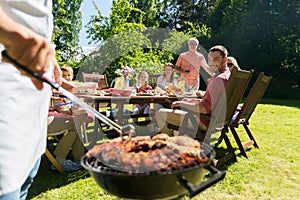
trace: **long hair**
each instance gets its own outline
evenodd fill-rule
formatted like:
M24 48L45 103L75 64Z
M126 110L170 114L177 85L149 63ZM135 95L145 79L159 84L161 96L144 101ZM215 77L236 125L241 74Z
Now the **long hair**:
M171 63L166 63L164 66L164 70L167 66L172 67L173 70L174 68L174 65ZM171 76L171 80L169 81L173 82L174 78L174 69L172 73ZM165 70L163 74L164 78L166 78Z
M146 75L147 79L147 86L149 83L149 76L148 72L144 71L141 71L138 75L137 85L141 85L142 83L140 81L140 77L142 74Z

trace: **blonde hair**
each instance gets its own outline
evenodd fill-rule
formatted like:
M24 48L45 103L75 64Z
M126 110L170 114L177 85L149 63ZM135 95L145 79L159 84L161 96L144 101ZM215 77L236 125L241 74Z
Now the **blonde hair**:
M240 69L236 59L234 57L230 56L229 57L228 55L227 60L229 60L232 62L233 66L234 67L238 67L236 68ZM227 61L227 62L228 62L229 61Z
M137 81L138 85L143 84L140 82L140 78L143 73L146 77L147 79L146 83L147 81L147 85L149 81L149 73L146 71L142 71L138 74L138 78L137 76L138 80Z
M142 74L143 74L147 77L147 81L149 79L149 75L148 72L144 71L141 71L138 76L139 80Z

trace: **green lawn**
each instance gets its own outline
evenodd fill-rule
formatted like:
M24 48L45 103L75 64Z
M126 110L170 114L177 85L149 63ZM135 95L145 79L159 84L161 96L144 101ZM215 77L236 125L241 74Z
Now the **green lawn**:
M260 148L256 149L252 146L247 152L249 159L246 159L242 156L238 154L238 163L226 163L219 168L227 171L226 177L220 182L204 191L193 199L229 199L227 200L240 199L299 199L300 195L300 138L299 134L300 126L300 101L264 99L261 104L259 104L250 120L250 127L255 137ZM89 175L85 170L71 173L60 174L50 169L50 165L47 159L43 158L42 165L33 185L30 190L29 199L50 199L48 200L63 199L116 199L116 197L110 195L100 188ZM237 132L244 136L246 134L241 126ZM237 148L237 146L229 133L233 145Z

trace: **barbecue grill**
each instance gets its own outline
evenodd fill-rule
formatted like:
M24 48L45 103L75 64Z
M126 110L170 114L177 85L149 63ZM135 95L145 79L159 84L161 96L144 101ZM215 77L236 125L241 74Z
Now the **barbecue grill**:
M212 166L212 159L214 158L215 154L214 150L208 145L201 145L203 161L192 165L194 166L184 166L184 168L165 170L160 171L158 170L148 172L134 173L126 172L122 170L119 170L102 163L100 159L84 156L81 161L83 167L90 172L91 175L98 185L106 191L116 196L124 198L135 199L172 199L184 196L188 196L191 198L213 185L225 177L225 171L220 171ZM210 172L211 176L204 181L203 180L208 171Z
M215 154L214 150L208 145L201 145L202 152L199 156L198 163L190 165L184 165L184 167L167 168L167 170L157 170L145 172L143 171L134 173L130 172L122 171L113 168L100 160L96 157L92 158L86 155L82 157L81 162L82 166L87 169L98 184L101 187L108 192L119 197L135 199L171 199L187 195L191 198L213 185L225 177L225 171L220 171L212 166L212 159L214 158ZM55 89L71 99L77 104L94 113L99 120L113 128L119 133L123 140L123 134L128 135L128 140L131 140L134 131L131 125L122 127L100 113L90 106L83 102L73 94L65 90L55 83L45 77L33 72L27 67L22 65L8 56L7 52L3 51L2 55L32 76L48 84ZM212 174L206 181L201 182L205 175L207 170Z

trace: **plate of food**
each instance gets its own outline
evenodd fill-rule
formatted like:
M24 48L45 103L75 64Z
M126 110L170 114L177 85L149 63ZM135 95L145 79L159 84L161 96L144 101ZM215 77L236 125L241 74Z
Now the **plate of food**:
M131 95L133 91L132 90L120 89L110 88L110 92L112 95L113 96L129 96Z
M152 93L137 93L136 96L154 96L154 94Z

